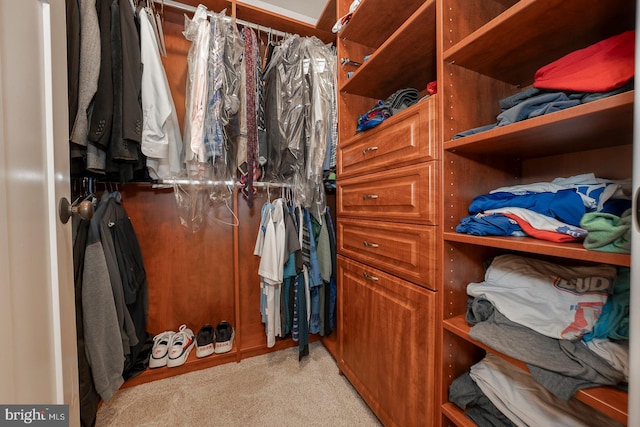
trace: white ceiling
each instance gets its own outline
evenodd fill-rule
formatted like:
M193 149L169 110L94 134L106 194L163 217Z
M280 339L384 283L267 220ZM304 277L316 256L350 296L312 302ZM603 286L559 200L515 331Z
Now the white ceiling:
M328 0L242 0L242 3L248 4L263 9L268 10L275 13L313 25L315 25L325 6Z

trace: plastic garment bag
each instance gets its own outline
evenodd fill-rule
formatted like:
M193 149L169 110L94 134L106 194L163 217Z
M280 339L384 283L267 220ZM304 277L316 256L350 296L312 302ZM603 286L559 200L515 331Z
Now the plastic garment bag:
M268 156L266 167L266 179L290 183L294 186L295 201L312 212L315 218L321 219L325 207L323 179L323 167L328 147L332 141L334 121L332 120L335 103L335 52L315 37L303 38L293 35L275 48L264 74L267 90L267 103L266 107Z
M186 39L192 42L187 58L188 70L185 103L186 109L184 123L185 160L188 168L192 167L196 162L207 162L206 150L203 142L205 105L207 93L207 64L210 33L206 7L199 5L192 19L185 16L185 29L183 33Z
M317 38L306 38L305 43L305 74L309 80L310 98L310 107L307 117L305 146L306 160L300 186L296 185L297 202L308 209L315 218L321 222L325 211L325 205L323 176L325 157L331 141L333 123L332 116L335 95L334 82L336 58L332 51Z
M301 48L303 41L301 37L295 35L288 38L274 49L270 62L264 73L264 77L266 84L266 104L265 111L267 131L267 142L268 148L265 175L266 180L284 182L292 182L294 174L301 169L304 159L304 122L309 106L307 81L304 77L303 70L303 52Z

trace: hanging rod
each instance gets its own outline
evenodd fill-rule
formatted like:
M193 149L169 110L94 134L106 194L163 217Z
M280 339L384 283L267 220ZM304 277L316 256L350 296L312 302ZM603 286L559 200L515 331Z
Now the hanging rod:
M267 27L263 26L236 18L235 20L236 24L246 26L254 29L260 32L266 32L282 38L289 36L290 34ZM193 13L195 12L197 8L193 6L182 3L172 0L153 0L154 3L170 7L175 9ZM233 20L233 17L225 16L225 19ZM212 11L208 11L208 14L211 15Z
M154 183L164 185L187 185L194 184L198 185L217 186L225 185L226 186L243 186L240 182L229 180L208 180L186 179L159 179ZM293 184L275 182L256 181L252 182L254 187L272 188L291 188Z

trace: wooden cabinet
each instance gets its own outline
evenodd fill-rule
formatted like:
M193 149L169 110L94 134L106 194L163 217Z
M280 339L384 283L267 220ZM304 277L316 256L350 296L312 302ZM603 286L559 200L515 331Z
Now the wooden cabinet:
M437 398L438 371L436 363L440 329L437 315L439 279L438 275L440 172L441 145L437 135L436 95L427 98L427 83L435 80L435 1L413 1L396 4L379 0L363 1L337 39L338 57L363 63L357 67L347 64L338 69L338 87L339 137L336 198L337 220L339 320L338 365L384 425L418 426L435 424L439 410L433 403ZM398 90L412 87L425 99L393 115L371 129L356 133L357 118ZM346 13L352 1L337 0L338 17Z
M442 324L441 421L443 425L473 425L456 406L448 402L448 388L452 381L493 349L471 339L464 315L467 305L466 287L468 283L481 281L484 277L483 263L492 256L511 252L565 264L607 263L616 266L630 266L630 255L588 251L580 244L553 243L526 237L480 237L456 233L455 229L461 219L468 215L467 208L474 197L502 186L538 182L590 172L601 178L626 179L632 175L633 91L457 139L452 138L459 132L496 122L499 100L522 91L532 84L537 69L569 53L634 27L635 1L602 2L595 0L581 1L495 0L491 1L439 0L437 5L439 44L438 81L440 105L440 132L443 141L442 200ZM611 388L599 387L580 391L574 397L622 423L627 423L627 393ZM521 368L525 364L501 355Z
M430 398L434 385L432 373L435 369L435 328L427 328L435 322L436 294L365 265L340 256L338 262L340 306L339 328L341 332L339 340L342 362L341 369L383 423L390 425L408 426L415 425L433 425L430 421L437 408L434 398Z

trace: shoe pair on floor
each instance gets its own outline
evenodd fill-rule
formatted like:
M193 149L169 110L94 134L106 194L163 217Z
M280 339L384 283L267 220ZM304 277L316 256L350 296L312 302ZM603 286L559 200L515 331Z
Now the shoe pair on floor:
M180 327L178 332L168 331L163 332L155 336L152 350L149 361L149 368L156 368L165 366L170 367L176 367L185 363L191 350L195 343L195 338L192 330L183 324Z
M208 324L204 325L198 333L196 340L196 356L200 358L208 356L214 353L219 354L226 353L232 349L233 341L235 334L233 327L227 321L222 321L216 326L215 331L212 325Z

